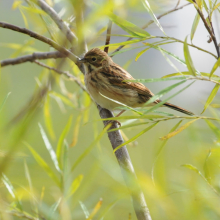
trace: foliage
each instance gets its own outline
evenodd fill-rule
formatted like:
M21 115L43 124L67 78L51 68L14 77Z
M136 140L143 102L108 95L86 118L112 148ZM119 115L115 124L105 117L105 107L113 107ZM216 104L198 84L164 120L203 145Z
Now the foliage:
M155 91L160 90L145 104L150 104L157 99L164 100L151 108L134 109L122 103L121 109L129 110L127 114L113 119L122 121L122 126L117 129L109 130L110 124L103 129L102 122L110 119L99 119L96 107L84 88L83 75L72 61L67 59L45 59L42 63L34 62L26 67L24 77L19 65L8 69L2 65L1 70L0 116L1 124L0 136L1 140L0 163L1 180L0 215L1 219L98 219L135 219L135 214L118 166L112 154L125 145L129 148L139 181L144 193L153 219L219 219L220 214L218 205L220 193L218 184L219 178L220 133L219 94L220 79L219 72L220 59L217 52L204 46L197 46L197 36L200 32L200 25L205 30L200 12L207 14L205 19L208 27L212 29L213 15L219 16L220 3L216 1L189 1L189 6L184 6L184 20L191 9L195 12L195 18L191 22L191 31L181 36L182 40L169 35L159 16L155 15L162 3L144 0L114 1L86 1L84 7L79 1L69 0L58 1L46 0L45 2L57 11L65 23L78 38L78 46L86 39L89 47L105 48L106 27L109 19L114 23L109 47L111 56L124 57L138 69L145 69L151 59L150 54L159 54L150 68L162 65L167 74L141 78L137 75L135 82L147 83L151 88L158 83L164 88L155 86ZM67 42L65 33L58 28L53 19L32 0L25 1L15 0L13 4L3 0L3 4L9 5L13 21L18 18L19 25L30 29L53 40L58 44L68 49L72 42ZM16 37L18 33L12 32L7 42L0 42L1 50L6 51L0 55L2 60L26 55L36 52L55 51L48 46L38 44L36 39L26 40ZM202 113L190 116L175 114L158 109L166 102L180 99L180 104L191 111L190 93L198 94L196 84L205 85L201 95L203 103L199 106L194 105L195 112ZM120 129L125 142L112 151L107 138L107 134ZM139 13L153 20L158 31L149 28L145 30L136 24L135 13ZM85 12L84 22L77 26L75 16L83 8ZM163 15L168 17L172 12L181 13L177 6ZM210 72L202 65L207 60L211 61ZM181 51L181 55L171 48L173 44L178 45ZM163 1L172 8L172 1ZM181 100L184 94L188 94L186 100ZM129 53L135 55L129 60ZM11 17L4 14L6 20ZM139 63L145 58L144 64ZM9 85L15 83L14 88ZM199 57L199 62L194 61ZM6 31L1 29L2 34Z

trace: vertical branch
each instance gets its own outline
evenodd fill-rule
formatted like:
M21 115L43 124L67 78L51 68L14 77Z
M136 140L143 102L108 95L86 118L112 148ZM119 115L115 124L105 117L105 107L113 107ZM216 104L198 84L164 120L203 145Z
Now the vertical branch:
M138 182L138 180L134 170L133 165L131 160L127 149L126 146L121 147L123 148L118 149L115 153L115 155L117 159L122 172L123 177L131 195L132 200L135 213L138 220L151 220L151 216L145 200L144 195L142 191ZM124 143L124 141L119 130L116 131L108 133L108 137L111 143L113 150L117 148L119 146ZM106 40L104 51L108 54L109 47L111 30L112 26L112 21L109 20L107 31ZM109 118L114 117L113 113L110 111L106 109L102 108L98 105L99 113L101 118ZM118 128L118 124L117 123L113 123L111 127L111 129ZM110 121L103 121L104 125L106 126L109 122Z
M194 5L202 20L205 26L205 27L209 33L211 38L213 41L214 45L216 49L218 58L220 57L220 49L217 42L215 35L214 30L211 23L211 19L209 18L210 23L211 27L210 27L205 18L203 13L200 9L197 3L196 4L196 0L193 0L194 4Z
M111 35L112 22L113 21L109 20L108 25L106 38L106 42L105 43L106 47L104 49L105 52L108 53L109 48L108 44L109 46L110 40L110 36L111 38L110 33Z

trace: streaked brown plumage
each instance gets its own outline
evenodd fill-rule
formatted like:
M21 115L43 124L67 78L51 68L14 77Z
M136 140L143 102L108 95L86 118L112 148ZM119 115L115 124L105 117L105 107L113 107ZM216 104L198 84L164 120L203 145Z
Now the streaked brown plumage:
M84 58L78 61L84 63L85 71L85 84L88 91L96 103L98 103L100 106L109 110L112 110L121 105L110 100L102 96L103 95L109 98L117 101L133 108L138 107L142 107L154 94L145 86L141 83L133 82L122 82L126 80L134 79L128 72L118 65L103 51L97 48L93 48L85 54ZM162 106L165 106L183 113L189 115L194 115L193 113L187 110L169 103L166 103ZM156 100L152 105L158 104L162 100Z

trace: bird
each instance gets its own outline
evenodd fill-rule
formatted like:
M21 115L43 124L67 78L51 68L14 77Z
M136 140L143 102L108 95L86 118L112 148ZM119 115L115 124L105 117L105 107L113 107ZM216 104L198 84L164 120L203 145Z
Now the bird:
M78 62L84 64L85 75L84 80L86 88L88 92L91 96L94 101L103 108L107 109L111 111L119 107L123 106L123 104L132 108L152 106L157 104L161 102L160 98L154 101L154 102L146 106L145 103L149 101L154 95L145 85L139 82L135 82L127 81L125 80L134 80L134 78L124 69L113 61L111 57L105 52L98 48L93 48L86 53L83 58L79 59ZM192 112L180 107L167 102L161 105L191 116L195 114ZM122 110L116 117L120 116L125 110Z

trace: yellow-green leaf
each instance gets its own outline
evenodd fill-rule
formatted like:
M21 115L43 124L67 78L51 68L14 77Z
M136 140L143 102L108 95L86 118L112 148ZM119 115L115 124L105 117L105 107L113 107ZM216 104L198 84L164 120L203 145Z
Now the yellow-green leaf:
M74 194L81 184L81 183L83 179L83 175L81 174L77 176L72 183L69 189L68 197L69 195L69 197Z
M160 23L155 15L152 10L148 1L146 0L142 0L144 6L147 10L150 15L155 23L165 35L166 35Z
M55 139L55 134L53 129L53 125L50 111L50 98L49 94L47 94L44 105L44 118L46 127L49 133L51 138L54 139Z
M72 123L73 116L71 115L69 118L68 122L67 123L60 136L57 146L56 154L57 158L58 161L60 166L61 166L62 150L63 143L66 136L67 135Z
M194 21L192 27L190 36L191 40L192 41L196 30L200 20L200 16L198 12L196 12L196 17L195 15Z
M25 144L28 148L32 154L32 155L35 159L38 164L42 167L51 179L55 181L55 184L56 182L58 186L60 185L60 181L59 180L50 167L42 158L29 144L25 143Z
M196 70L193 63L192 59L190 55L188 46L187 42L187 38L186 36L184 43L184 55L186 64L189 71L191 75L196 76Z
M148 127L136 135L132 138L120 145L113 150L113 152L115 152L119 149L125 145L130 144L128 143L132 142L145 133L158 124L160 122L157 122L152 125Z
M111 126L111 123L107 125L97 137L90 145L88 148L86 148L84 152L78 157L76 161L73 165L71 170L73 171L77 166L91 151L97 143L107 131Z
M150 36L150 34L146 31L142 29L134 24L116 15L110 12L108 14L109 19L111 20L117 25L130 34L135 37L140 37L142 38Z
M220 86L219 84L216 84L208 98L205 104L204 109L201 114L204 113L207 108L213 100L217 93Z
M214 73L220 65L220 58L218 58L218 59L214 65L210 73L210 77L209 75L210 79L212 77Z
M193 120L192 120L188 122L182 126L178 129L168 134L167 135L160 138L161 140L165 140L170 138L178 134L182 131L188 127L193 123L198 120L198 118Z

